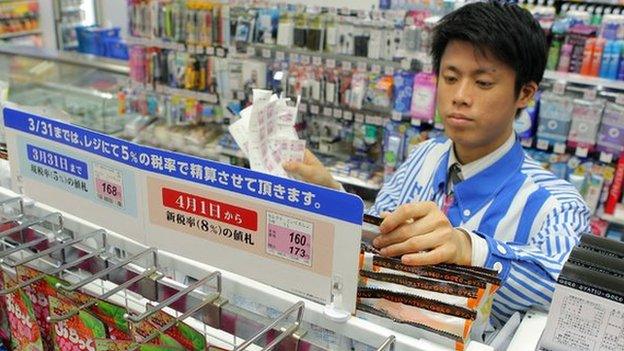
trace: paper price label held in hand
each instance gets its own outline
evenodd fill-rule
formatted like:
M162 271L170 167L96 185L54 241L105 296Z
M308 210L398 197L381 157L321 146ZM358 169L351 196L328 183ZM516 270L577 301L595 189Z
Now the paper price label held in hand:
M305 221L300 220L283 215L270 212L267 212L267 245L266 249L267 253L276 256L298 263L308 266L312 266L313 224Z
M94 169L94 178L97 197L101 200L116 207L123 208L124 206L124 201L123 197L124 193L122 176L121 172L105 165L95 164Z

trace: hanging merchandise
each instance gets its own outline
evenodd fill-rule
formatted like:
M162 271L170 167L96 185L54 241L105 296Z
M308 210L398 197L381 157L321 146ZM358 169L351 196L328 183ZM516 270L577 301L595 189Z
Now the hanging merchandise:
M551 143L565 143L570 130L573 103L572 99L567 96L558 95L551 92L544 92L541 97L540 115L537 136L540 139L545 140Z
M411 111L413 90L414 88L414 74L410 72L404 71L398 71L394 73L393 83L393 89L394 103L393 110L402 114L406 114Z
M532 138L535 134L538 125L538 121L540 101L541 91L537 91L532 99L529 103L527 107L521 111L514 121L514 129L517 136L521 139L525 139Z
M614 103L607 103L604 112L600 129L598 136L597 146L597 150L615 155L618 155L624 151L624 107L621 106Z
M414 84L411 108L411 117L413 122L415 120L423 122L430 123L433 121L435 113L436 89L436 76L430 73L420 72L414 78Z
M600 125L604 107L604 100L588 101L578 99L574 101L572 111L572 119L570 127L570 131L567 140L568 146L576 148L576 146L592 150L595 145L598 131Z

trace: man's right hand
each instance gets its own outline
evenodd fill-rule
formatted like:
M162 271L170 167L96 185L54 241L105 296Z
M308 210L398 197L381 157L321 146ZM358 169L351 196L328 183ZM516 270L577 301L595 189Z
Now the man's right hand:
M284 169L304 181L318 185L338 190L342 189L341 185L335 180L329 171L312 152L306 149L303 163L293 161L283 164Z

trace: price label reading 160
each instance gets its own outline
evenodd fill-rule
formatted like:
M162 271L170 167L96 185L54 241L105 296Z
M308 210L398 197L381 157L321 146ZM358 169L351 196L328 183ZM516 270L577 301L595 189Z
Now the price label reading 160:
M304 258L308 255L306 251L308 239L306 235L292 232L289 236L290 242L289 251L291 255L298 256Z

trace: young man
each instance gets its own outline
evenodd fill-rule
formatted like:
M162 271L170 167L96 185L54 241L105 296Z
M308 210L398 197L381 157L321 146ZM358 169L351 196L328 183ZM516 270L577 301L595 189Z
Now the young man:
M547 51L545 37L537 21L526 11L515 5L496 2L480 2L467 5L444 17L434 31L432 50L434 69L438 76L437 104L449 140L430 140L418 146L390 180L382 188L370 213L385 217L381 227L382 234L373 241L383 255L400 257L404 264L421 265L444 263L483 266L499 270L503 284L495 298L492 313L494 326L500 326L516 311L524 311L533 306L549 306L557 276L581 233L588 231L589 210L574 187L545 170L525 154L513 131L514 118L532 99L544 72ZM304 162L284 165L286 169L308 181L335 188L341 187L313 154L308 153Z

